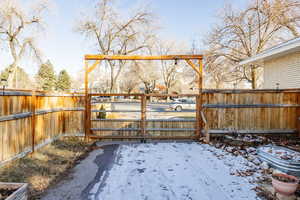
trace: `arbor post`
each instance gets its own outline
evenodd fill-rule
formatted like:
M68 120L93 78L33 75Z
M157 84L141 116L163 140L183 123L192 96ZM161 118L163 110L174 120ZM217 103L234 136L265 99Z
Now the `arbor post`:
M197 140L198 138L199 140L202 135L203 125L203 120L201 118L202 107L203 101L203 63L202 59L199 59L199 67L198 80L199 96L197 110L198 119L197 123L199 124L198 136Z
M298 136L300 139L300 109L298 106L297 110L296 114L297 112L296 118L297 116L297 124ZM298 104L300 104L300 94L296 95L299 97L297 97L298 101L297 99Z
M89 96L88 98L89 94L88 79L88 61L85 61L85 82L84 80L85 88L85 94L84 99L85 105L84 120L85 136L85 140L87 140L90 132L89 123L88 119L89 119L88 113L89 107Z

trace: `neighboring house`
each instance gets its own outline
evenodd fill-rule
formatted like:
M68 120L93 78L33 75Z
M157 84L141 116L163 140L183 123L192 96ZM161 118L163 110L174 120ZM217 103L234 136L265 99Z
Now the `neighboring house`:
M257 55L247 59L241 62L240 65L260 64L264 69L264 78L263 89L273 89L278 88L282 89L293 88L300 88L300 38L297 38L275 46Z

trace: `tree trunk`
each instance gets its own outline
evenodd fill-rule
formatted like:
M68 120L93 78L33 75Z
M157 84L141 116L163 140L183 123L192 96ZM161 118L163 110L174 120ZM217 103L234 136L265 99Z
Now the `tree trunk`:
M169 94L169 89L167 85L166 90L166 94ZM169 102L170 101L170 97L169 96L166 98L166 102Z
M216 89L220 89L220 82L219 81L215 81L216 87Z
M251 78L252 82L251 80L252 88L252 89L256 89L257 81L256 70L254 65L251 65Z
M18 57L16 52L16 48L14 43L12 42L15 40L11 39L9 43L9 44L11 55L12 56L14 61L13 62L12 67L12 71L13 72L9 73L7 83L8 83L8 87L15 88L17 88L18 87L17 80L18 82L17 73Z

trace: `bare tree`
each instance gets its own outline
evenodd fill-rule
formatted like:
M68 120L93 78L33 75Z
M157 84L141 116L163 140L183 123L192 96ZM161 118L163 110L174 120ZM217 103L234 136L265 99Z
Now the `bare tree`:
M253 89L257 88L257 74L259 70L259 65L252 64L248 66L238 66L238 63L244 59L251 57L261 52L267 48L275 44L286 30L293 30L287 27L298 24L290 20L290 23L280 23L280 20L285 21L279 17L279 13L282 11L280 7L276 6L276 3L285 1L288 2L288 0L252 0L248 7L242 10L235 10L228 6L226 7L222 16L222 23L213 28L205 42L209 48L209 54L207 54L213 58L207 58L211 61L215 61L218 63L210 62L210 68L216 67L219 68L219 63L223 62L232 67L231 69L227 69L229 77L226 77L227 81L237 81L246 80L251 83ZM296 18L293 18L293 20L300 21ZM221 76L223 80L226 76ZM295 34L288 36L291 37Z
M299 32L300 24L300 4L299 0L273 0L272 4L270 6L270 13L272 17L273 23L278 24L279 24L286 29L291 34L295 37L299 37L300 35L300 30ZM262 10L263 12L266 10Z
M137 87L139 83L139 79L138 78L134 72L130 70L130 71L125 72L123 75L123 77L121 81L120 82L120 89L125 92L129 94Z
M171 88L176 85L180 76L179 77L180 69L180 65L178 65L178 61L173 62L162 60L161 60L160 64L160 68L159 68L162 75L162 80L165 87L165 93L168 94L170 89ZM175 43L174 41L168 41L166 42L162 40L159 40L156 45L157 47L156 46L159 55L167 55L172 53L173 52L178 50L178 48Z
M211 52L207 51L204 53L206 59L205 62L205 66L206 84L207 88L213 88L220 89L232 84L232 82L234 86L240 85L241 84L243 80L240 75L240 74L235 71L234 72L235 68L232 67L232 63L228 60L221 57L210 55Z
M80 23L76 28L77 31L93 41L97 49L98 53L106 55L117 54L125 55L139 52L147 49L148 45L152 40L154 36L151 27L151 21L153 17L151 13L144 9L138 9L132 13L132 15L128 17L121 15L117 10L112 0L100 0L97 5L94 15L90 18L82 19ZM116 83L126 63L125 61L108 61L108 66L110 70L110 92L115 91Z
M209 56L209 54L206 54L207 59L206 60L206 73L208 74L209 80L206 80L210 83L205 85L209 85L211 87L218 89L222 88L223 84L225 81L227 77L227 73L230 71L227 69L223 69L226 67L223 59L216 60L218 59L212 56Z
M146 94L153 93L155 89L159 78L157 69L153 63L152 61L146 61L142 62L134 62L134 64L132 67L132 72L133 72L135 76L137 76L142 83L143 83L145 91Z
M48 8L48 3L45 1L36 1L30 6L26 6L18 0L3 0L0 4L0 37L6 47L8 47L11 56L13 60L11 65L12 69L8 78L8 87L18 88L17 68L21 59L24 55L33 53L34 57L40 59L40 53L38 49L35 44L35 38L30 31L36 28L40 28L43 21L43 15Z

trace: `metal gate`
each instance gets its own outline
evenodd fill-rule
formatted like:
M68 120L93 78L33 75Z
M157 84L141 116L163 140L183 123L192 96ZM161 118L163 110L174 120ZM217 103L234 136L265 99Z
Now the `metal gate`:
M161 94L88 94L85 119L86 131L85 133L88 138L97 139L111 139L128 140L132 139L141 140L159 140L168 139L172 140L187 139L196 139L200 137L201 125L200 112L201 106L200 95L194 94L167 95Z

